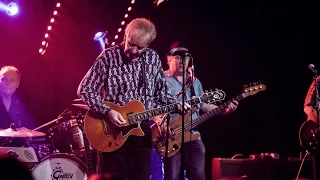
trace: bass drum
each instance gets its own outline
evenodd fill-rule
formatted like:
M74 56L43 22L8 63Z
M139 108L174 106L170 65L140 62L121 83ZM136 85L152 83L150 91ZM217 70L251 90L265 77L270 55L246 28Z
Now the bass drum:
M43 159L40 163L34 166L31 171L34 180L59 180L63 179L70 180L87 180L87 168L84 163L73 155L66 154L60 153L56 153L58 154L52 154Z

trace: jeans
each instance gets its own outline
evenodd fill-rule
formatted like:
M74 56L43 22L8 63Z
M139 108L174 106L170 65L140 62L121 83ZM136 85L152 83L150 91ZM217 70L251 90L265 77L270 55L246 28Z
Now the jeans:
M184 167L186 171L187 169L188 179L191 180L205 180L205 147L201 139L194 141L188 142L184 144ZM179 180L181 161L181 155L180 150L177 154L172 157L167 159L165 163L167 171L168 171L165 175L167 179L168 180Z
M319 157L315 157L317 156L313 154L311 155L311 159L313 170L313 180L318 180L320 179L320 170L318 167L317 169L317 165L316 163L320 163L320 160L319 162L320 158ZM318 179L317 179L316 175L317 175L316 173L318 172ZM318 159L318 162L317 161ZM320 164L319 165L320 167Z
M102 160L101 169L102 173L108 173L115 177L116 177L128 180L149 180L150 176L150 159L152 146L151 143L151 134L147 134L141 137L139 136L129 136L129 137L122 147L115 151L102 153Z
M162 157L153 149L152 148L151 155L151 173L150 180L163 180L164 176L163 167Z

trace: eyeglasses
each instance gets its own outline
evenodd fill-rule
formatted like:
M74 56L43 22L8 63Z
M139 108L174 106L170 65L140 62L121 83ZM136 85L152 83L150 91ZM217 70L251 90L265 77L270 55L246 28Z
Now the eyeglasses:
M149 44L148 44L145 46L141 46L131 42L132 41L128 40L128 45L131 47L138 47L136 48L140 51L143 50L147 48Z

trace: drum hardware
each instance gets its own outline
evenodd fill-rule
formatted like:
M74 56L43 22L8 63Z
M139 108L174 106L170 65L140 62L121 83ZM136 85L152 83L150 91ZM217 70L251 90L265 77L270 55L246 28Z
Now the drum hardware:
M92 150L90 146L90 144L87 138L84 128L84 116L79 112L76 117L76 119L78 123L79 127L83 134L82 139L84 143L85 160L87 167L87 172L89 176L93 174L101 172L100 171L100 163L98 157L99 157L99 153L97 151L96 158L97 156L96 168L94 168L94 165L92 155Z
M8 137L4 138L4 140L1 140L0 146L4 146L12 143L13 142L13 138L11 137Z
M18 153L12 150L10 150L6 152L6 155L14 158L15 159L17 159L18 155L19 157Z
M84 146L83 132L80 128L80 124L81 125L84 123L83 118L84 120L84 115L79 111L77 114L73 113L69 113L69 116L65 116L63 120L56 124L52 126L51 127L48 131L48 135L50 140L51 140L53 147L55 153L69 153L74 154L78 157L81 157L86 153L83 151L85 147ZM90 149L92 149L91 146Z
M38 157L35 151L32 147L0 147L0 155L11 156L15 157L15 158L21 162L30 163L37 163L39 162Z
M58 125L54 126L49 129L49 138L52 142L54 148L56 152L61 153L76 153L78 152L84 147L83 142L82 136L83 136L82 132L79 128L77 123L75 119L71 119L64 122L59 123Z

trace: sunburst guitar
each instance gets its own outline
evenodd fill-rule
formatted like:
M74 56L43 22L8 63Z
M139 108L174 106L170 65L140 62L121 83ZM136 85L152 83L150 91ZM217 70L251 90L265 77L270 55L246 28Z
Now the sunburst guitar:
M166 134L169 134L168 143L168 151L167 156L170 157L174 156L180 150L182 139L182 130L184 130L184 142L188 142L197 140L200 135L198 134L190 134L190 130L197 126L216 115L220 114L228 105L228 101L215 109L202 115L191 122L190 118L192 113L192 111L184 115L184 128L181 128L182 120L182 116L180 116L176 119L170 121L169 128L169 133L164 132L160 126L156 123L151 127L152 137L152 142L155 149L160 156L165 157L166 155L165 150L166 152ZM243 93L232 99L239 101L245 98L256 94L261 91L265 91L266 87L263 83L259 85L252 86L244 89ZM159 120L154 121L160 121Z
M119 112L126 121L125 125L122 127L116 127L109 123L107 118L103 115L96 113L91 110L88 111L84 119L84 126L86 133L88 139L91 145L96 149L102 152L111 152L116 150L120 148L126 141L129 136L144 136L144 133L141 128L140 125L142 121L150 119L150 118L161 114L178 111L178 107L179 103L170 104L146 111L144 106L141 102L137 100L133 100L128 103L124 106L119 106L110 102L104 102L112 109ZM204 102L211 103L219 101L224 100L226 94L221 90L216 90L205 93L203 96L188 100L186 102L191 105L195 105Z

